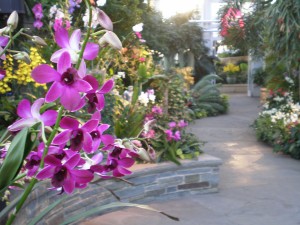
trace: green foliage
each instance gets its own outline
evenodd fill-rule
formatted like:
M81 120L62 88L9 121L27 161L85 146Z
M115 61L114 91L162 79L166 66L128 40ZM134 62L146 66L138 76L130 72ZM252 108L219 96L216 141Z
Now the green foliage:
M215 84L214 80L219 79L219 76L212 74L204 77L199 81L195 84L195 86L191 89L191 93L192 109L193 110L197 112L204 110L206 111L208 116L214 116L220 114L226 113L228 109L228 102L226 97L222 97L222 96L218 88L220 84Z
M14 179L18 174L23 164L24 159L25 159L31 150L32 150L36 143L37 134L35 132L35 134L30 132L29 128L25 128L17 134L13 139L7 151L7 153L6 157L1 166L0 171L0 192L2 192L7 186L12 185Z

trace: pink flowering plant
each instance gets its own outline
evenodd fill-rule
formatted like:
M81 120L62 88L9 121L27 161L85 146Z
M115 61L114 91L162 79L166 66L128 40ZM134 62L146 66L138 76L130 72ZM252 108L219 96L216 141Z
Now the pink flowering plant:
M172 161L177 164L181 164L180 163L179 159L189 159L197 157L202 152L200 148L201 144L196 136L191 133L186 132L186 128L189 123L182 119L180 119L177 121L168 121L169 116L165 113L161 107L155 104L145 118L145 122L146 126L141 135L145 138L148 144L151 145L156 152L156 161L163 161L168 160Z
M89 16L87 29L85 33L78 29L68 31L64 26L56 29L54 38L59 49L52 54L50 59L53 64L43 64L33 68L32 77L37 83L46 84L50 87L44 97L36 99L33 103L24 98L19 104L17 108L18 119L8 127L8 131L1 138L0 190L1 194L10 187L16 186L19 179L26 177L30 182L25 188L15 210L8 219L7 224L12 224L14 219L32 190L39 181L49 180L49 188L61 193L71 194L77 189L82 189L95 179L119 178L131 173L130 168L134 163L136 158L144 153L143 147L132 139L122 140L107 132L110 125L101 122L101 112L105 106L105 95L114 88L114 79L105 80L102 84L91 74L87 72L86 61L94 60L98 55L100 48L109 45L115 48L121 49L121 42L112 30L112 22L102 10L98 18L104 31L96 33L102 35L97 44L93 42L96 36L91 25L93 8L88 0L84 0ZM5 52L20 33L18 32L7 41L3 35L2 41L5 48L0 50L1 57L5 57ZM6 28L11 34L17 25L17 19L10 17ZM89 111L89 117L87 121L77 118L79 110ZM42 18L41 5L36 5L35 10L35 16L37 20ZM173 139L180 139L180 135L175 130Z

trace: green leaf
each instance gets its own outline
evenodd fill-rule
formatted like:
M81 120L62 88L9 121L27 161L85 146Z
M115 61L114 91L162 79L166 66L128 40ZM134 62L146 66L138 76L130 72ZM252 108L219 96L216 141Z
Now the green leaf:
M64 197L60 198L54 202L46 208L40 213L39 214L39 215L32 220L30 222L28 225L34 225L40 221L41 221L42 218L46 215L59 204L63 201L68 197L70 196L66 195Z
M112 203L98 207L99 208L94 208L88 211L86 211L82 213L80 213L75 216L69 218L59 225L66 225L72 223L76 221L81 220L88 217L92 215L103 211L107 209L118 207L135 207L143 209L148 210L159 213L175 221L179 221L179 218L169 215L168 214L153 208L149 206L145 205L131 203L115 202L117 203Z
M7 154L2 166L0 170L0 190L8 186L17 174L21 166L22 166L25 148L27 137L29 132L29 128L25 128L19 132L14 138L7 152Z

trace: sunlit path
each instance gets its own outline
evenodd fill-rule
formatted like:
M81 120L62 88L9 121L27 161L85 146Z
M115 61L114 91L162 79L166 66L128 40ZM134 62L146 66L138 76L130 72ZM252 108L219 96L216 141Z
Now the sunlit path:
M220 171L220 193L194 196L154 203L150 205L171 214L180 217L181 222L175 222L155 213L137 209L127 209L107 214L84 223L86 225L98 224L105 225L111 224L118 225L124 224L139 225L155 225L159 224L170 225L176 224L187 225L282 225L293 225L300 224L300 195L299 191L300 183L300 162L283 155L273 153L271 148L256 141L253 130L250 126L259 111L259 100L255 98L250 98L244 95L232 95L230 99L230 112L226 115L198 120L189 128L203 140L207 142L204 152L221 158L223 162Z

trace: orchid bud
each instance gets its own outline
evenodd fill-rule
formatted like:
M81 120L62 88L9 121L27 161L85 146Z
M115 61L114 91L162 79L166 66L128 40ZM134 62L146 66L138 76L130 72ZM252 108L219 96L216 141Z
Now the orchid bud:
M107 31L99 40L99 44L102 45L106 43L107 43L112 47L116 49L121 50L122 48L122 44L120 40L117 35L113 32L111 31Z
M133 150L133 146L130 141L125 141L124 143L123 141L123 145L126 149Z
M147 151L143 148L137 148L136 151L137 155L138 153L139 158L145 161L150 162L151 160Z
M98 13L98 19L99 23L104 29L112 31L113 29L113 24L111 20L107 14L102 10L99 10Z
M18 13L15 11L13 11L10 15L7 21L7 24L10 28L11 26L11 31L12 31L17 28L18 24Z
M40 38L42 37L36 36L32 36L32 41L35 43L39 45L46 46L47 46L47 43L43 40L45 39Z
M17 60L21 60L25 62L26 64L30 64L31 62L29 55L25 52L20 52L18 53L14 55L13 54L13 58Z
M9 29L10 30L8 26L5 27L1 29L0 30L0 35L9 33Z
M153 162L154 161L156 160L156 153L154 149L153 149L150 145L148 151L149 156Z

